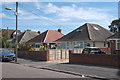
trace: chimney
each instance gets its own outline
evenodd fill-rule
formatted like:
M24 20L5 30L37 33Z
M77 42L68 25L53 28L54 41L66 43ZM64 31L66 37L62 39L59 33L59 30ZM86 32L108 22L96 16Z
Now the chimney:
M40 31L36 32L39 34L40 34Z
M61 33L62 30L61 29L57 29L59 30L57 31Z

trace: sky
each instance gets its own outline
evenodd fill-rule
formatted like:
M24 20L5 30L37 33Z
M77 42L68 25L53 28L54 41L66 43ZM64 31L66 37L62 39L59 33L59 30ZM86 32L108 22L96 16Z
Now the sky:
M19 2L19 7L18 12L19 10L18 17L18 29L22 31L29 29L33 31L38 31L43 32L47 30L53 30L62 29L62 33L66 34L79 27L86 23L91 23L100 25L105 28L108 29L109 29L108 26L110 25L111 21L117 19L118 17L118 2ZM0 14L3 14L1 15L0 16L1 20L0 27L4 28L15 29L15 17L14 13L15 7L15 2L2 2L2 4L0 3L1 8L0 9ZM11 8L14 10L5 10L6 7Z

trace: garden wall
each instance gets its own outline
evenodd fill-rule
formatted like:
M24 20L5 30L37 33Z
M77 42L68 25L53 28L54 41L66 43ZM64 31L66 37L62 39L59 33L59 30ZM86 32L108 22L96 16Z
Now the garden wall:
M18 51L18 57L22 58L35 60L44 61L49 61L60 60L69 59L69 49L48 49L50 50L42 51ZM80 49L74 49L73 52L76 53L80 53L83 51Z
M94 55L90 54L82 54L70 53L69 56L69 62L71 63L84 64L100 65L107 66L117 66L118 67L119 66L120 68L120 55L114 54L106 54L108 55L104 54L92 54Z
M18 57L21 58L29 59L33 60L44 61L48 61L49 57L48 59L48 51L18 51Z

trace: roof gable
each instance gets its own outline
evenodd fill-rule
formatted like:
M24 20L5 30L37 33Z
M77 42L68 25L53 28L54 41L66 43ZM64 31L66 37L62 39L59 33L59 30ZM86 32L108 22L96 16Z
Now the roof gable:
M63 35L64 37L64 35L56 30L48 30L46 36L44 40L44 42L52 42L62 37Z
M84 24L84 25L74 30L61 38L55 41L73 41L86 40L90 40L89 35L87 29L87 24ZM84 38L83 36L84 34Z
M24 43L37 36L38 35L40 35L36 32L30 31L26 31L23 33L19 36L18 35L18 39L19 43Z

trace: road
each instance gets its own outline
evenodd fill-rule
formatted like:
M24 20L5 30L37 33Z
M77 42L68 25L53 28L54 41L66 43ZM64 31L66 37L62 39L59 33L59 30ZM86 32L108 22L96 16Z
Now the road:
M120 75L120 72L118 68L112 67L103 66L91 65L82 65L78 64L80 65L76 64L69 64L65 62L66 63L62 62L64 63L54 62L42 62L38 61L38 62L30 60L22 59L19 58L18 60L18 64L19 63L22 65L31 66L39 68L40 67L44 67L42 68L46 67L52 69L50 68L64 71L68 71L78 73L84 75L89 75L102 77L109 78L118 78L119 77L120 78L118 74L118 71Z
M25 66L18 64L11 63L7 62L3 62L2 65L2 78L82 78L79 76L77 76L63 73L57 72L46 70L38 69Z

